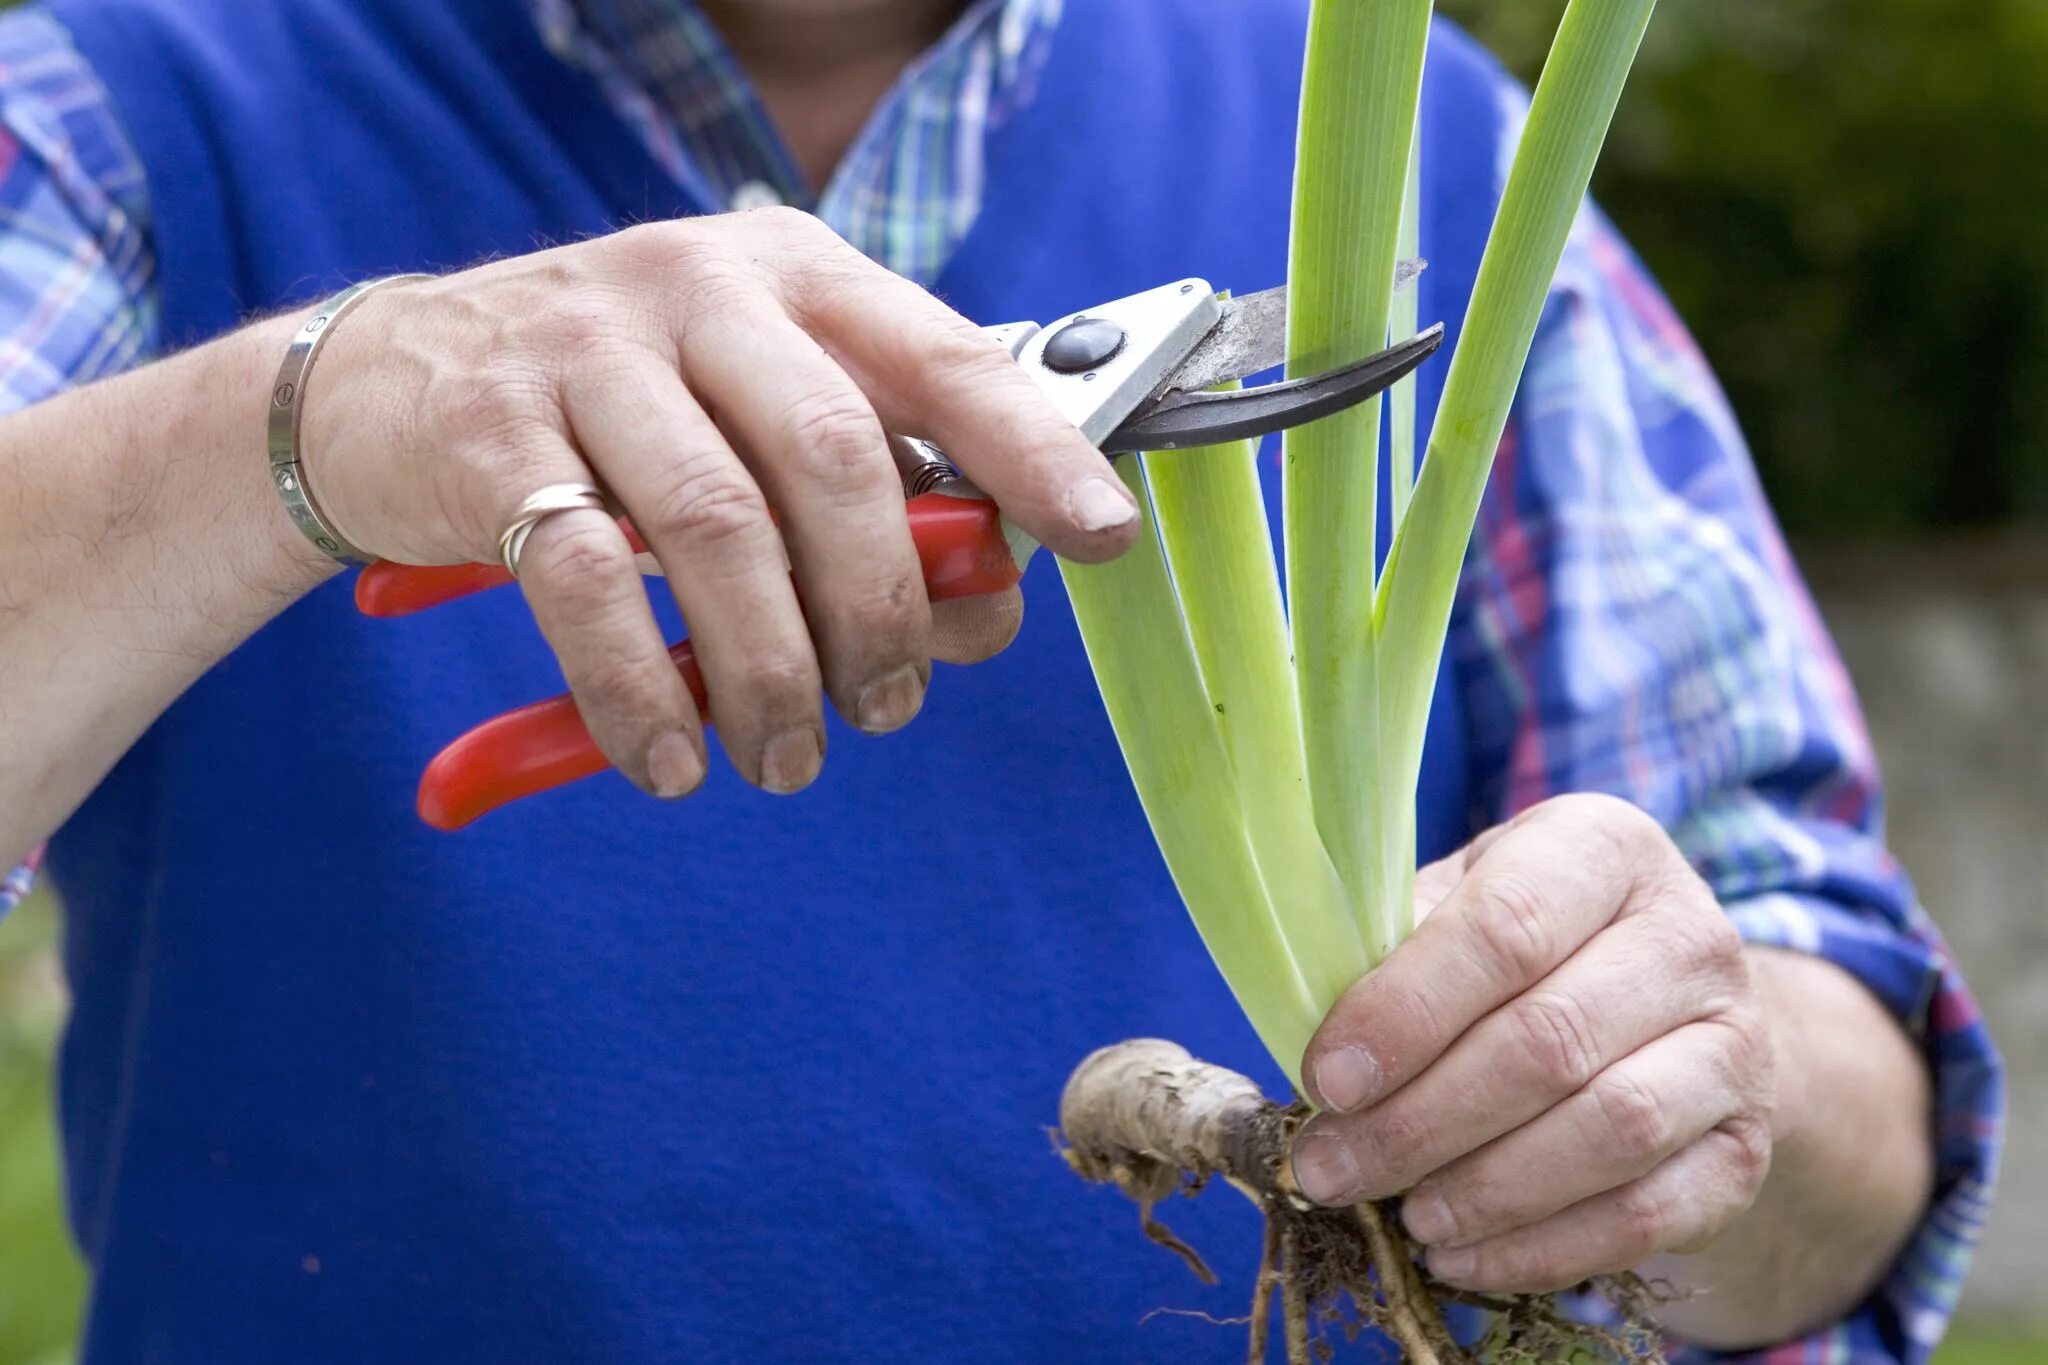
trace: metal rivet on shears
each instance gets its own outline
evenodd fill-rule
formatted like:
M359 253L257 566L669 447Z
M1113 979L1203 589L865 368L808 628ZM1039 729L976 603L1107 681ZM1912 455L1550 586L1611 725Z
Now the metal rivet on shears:
M1059 329L1048 341L1043 354L1043 364L1057 373L1074 374L1095 369L1118 354L1126 344L1127 335L1123 327L1108 319L1082 317Z

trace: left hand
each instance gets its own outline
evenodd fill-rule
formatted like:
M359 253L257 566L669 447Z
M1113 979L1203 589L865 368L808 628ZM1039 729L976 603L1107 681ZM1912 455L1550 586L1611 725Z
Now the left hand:
M1618 799L1572 795L1540 805L1418 874L1418 931L1338 1001L1307 1050L1302 1073L1323 1113L1307 1123L1295 1146L1294 1171L1307 1196L1339 1206L1406 1193L1401 1216L1439 1279L1474 1291L1545 1293L1637 1266L1657 1252L1700 1250L1753 1204L1771 1162L1775 1088L1773 1047L1741 942L1715 898L1654 820Z

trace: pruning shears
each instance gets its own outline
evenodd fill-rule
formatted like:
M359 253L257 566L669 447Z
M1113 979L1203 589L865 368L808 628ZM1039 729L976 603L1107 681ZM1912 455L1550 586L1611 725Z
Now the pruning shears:
M1376 354L1308 376L1228 392L1212 390L1273 368L1286 359L1286 286L1225 300L1204 280L1190 278L1073 314L1046 328L1027 321L988 328L1066 417L1107 455L1174 450L1263 436L1342 411L1383 392L1415 369L1442 344L1441 323ZM567 693L491 719L447 745L425 769L417 796L417 813L432 828L452 831L505 804L598 773L608 766ZM1036 545L933 444L892 435L890 443L904 484L909 522L930 599L940 601L1003 591L1017 584ZM406 615L514 581L501 565L410 566L380 561L365 568L354 589L358 609L372 618ZM670 649L671 657L708 720L707 692L687 638ZM628 525L624 528L645 572L659 576L661 568ZM1402 262L1396 287L1411 281L1423 263Z

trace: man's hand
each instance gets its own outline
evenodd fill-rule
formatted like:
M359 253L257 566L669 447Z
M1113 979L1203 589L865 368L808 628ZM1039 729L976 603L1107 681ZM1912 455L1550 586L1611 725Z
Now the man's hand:
M1638 1266L1657 1252L1704 1247L1750 1207L1765 1181L1773 1155L1774 1049L1741 943L1721 908L1660 827L1633 807L1605 797L1565 797L1535 808L1418 875L1418 931L1338 1002L1306 1053L1303 1075L1324 1113L1307 1124L1295 1148L1294 1168L1304 1192L1321 1203L1346 1204L1406 1193L1401 1215L1442 1281L1477 1290L1542 1293Z
M1096 562L1127 549L1137 528L1137 507L1104 458L1046 401L1001 347L924 291L865 260L807 214L771 210L653 225L373 296L335 335L309 385L302 433L309 483L336 527L370 553L418 565L494 559L497 538L526 496L549 484L596 482L617 498L659 561L688 621L723 746L746 779L774 792L798 791L816 776L824 751L821 690L852 725L879 734L904 726L920 708L933 653L963 661L996 652L1016 630L1015 595L935 616L928 604L884 428L938 440L1024 530L1064 557ZM641 787L669 797L694 789L705 776L705 738L691 699L668 657L625 537L607 514L582 510L549 516L531 535L522 558L522 586L600 748Z

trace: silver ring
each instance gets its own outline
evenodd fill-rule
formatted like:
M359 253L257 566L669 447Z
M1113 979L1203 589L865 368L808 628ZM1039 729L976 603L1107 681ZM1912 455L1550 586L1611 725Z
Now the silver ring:
M520 505L499 540L499 557L509 573L516 579L519 575L519 562L528 537L539 524L550 516L572 510L607 510L605 498L596 487L587 483L565 483L546 486L527 497Z

